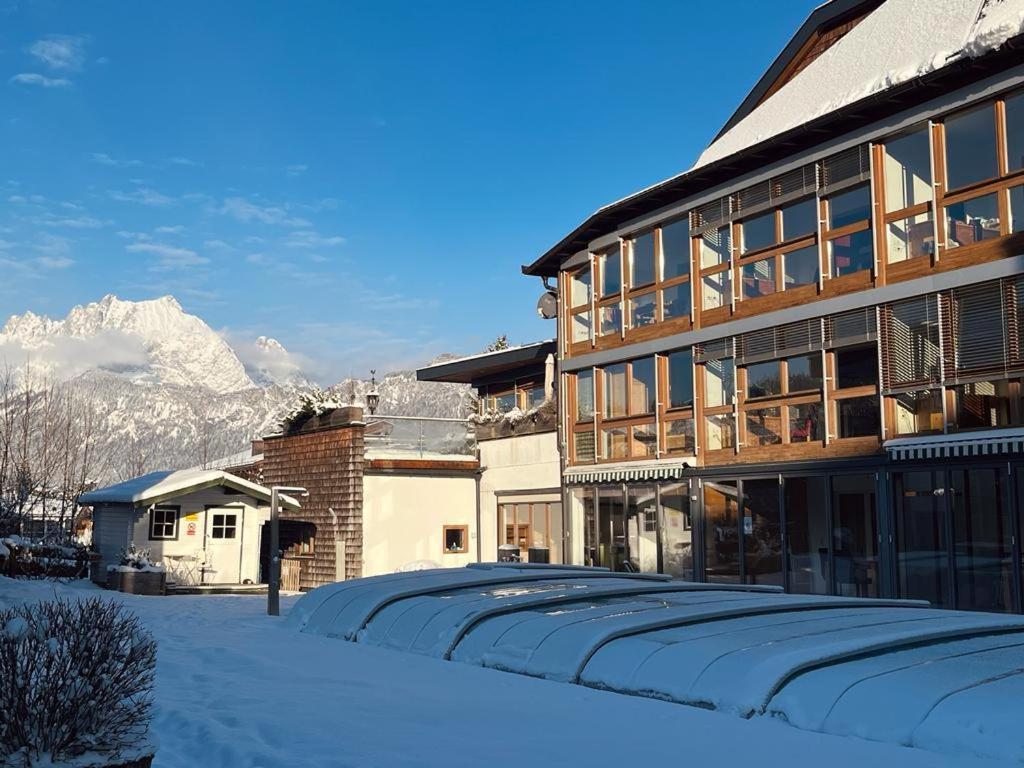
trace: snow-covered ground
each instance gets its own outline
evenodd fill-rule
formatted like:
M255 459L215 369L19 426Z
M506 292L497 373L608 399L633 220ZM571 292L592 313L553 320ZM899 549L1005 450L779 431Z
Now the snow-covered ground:
M265 616L265 596L134 597L101 592L85 582L70 586L0 579L0 608L28 600L98 594L124 602L154 633L159 643L153 731L158 744L156 767L333 766L597 766L756 765L760 767L822 765L837 768L871 765L931 768L1005 765L994 761L945 758L935 753L803 731L772 720L742 720L732 715L531 678L288 630L283 619ZM282 612L287 613L297 598L285 597Z

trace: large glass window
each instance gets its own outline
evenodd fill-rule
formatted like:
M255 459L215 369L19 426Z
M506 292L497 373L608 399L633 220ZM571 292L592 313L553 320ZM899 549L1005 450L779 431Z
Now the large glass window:
M782 390L781 386L780 363L777 359L749 365L746 368L747 388L747 398L757 398L781 394Z
M703 233L700 238L700 265L702 269L729 264L731 257L731 242L730 227L726 225Z
M743 298L748 299L756 298L774 293L776 288L775 265L775 257L744 264L741 268L742 276Z
M873 264L873 247L871 227L871 198L868 185L862 185L830 195L827 201L828 216L827 223L829 231L826 235L832 275L837 277L872 268ZM834 235L831 232L841 229L844 234Z
M593 373L592 369L579 371L576 375L576 402L577 406L576 421L588 421L593 419L594 415L594 394Z
M599 260L601 276L601 295L605 297L620 293L622 285L622 269L620 248L617 246L612 250L600 255Z
M654 232L648 232L638 236L632 241L631 258L630 287L637 287L655 282L655 257Z
M600 319L600 335L621 334L621 325L622 319L620 305L617 303L612 305L600 307L598 310Z
M743 499L743 527L744 579L746 583L783 586L782 537L779 503L779 483L776 478L744 480L742 485Z
M951 602L949 592L949 563L945 519L941 498L935 491L940 488L944 490L943 473L923 471L893 473L893 484L898 597L927 600L937 606L949 606Z
M1012 523L1002 489L1004 476L1003 470L995 468L979 468L968 470L955 470L950 473L949 501L954 534L954 562L956 569L956 608L989 611L1010 611L1013 607Z
M993 193L946 206L946 247L953 248L1000 237L1000 217L997 193Z
M690 251L689 222L686 218L661 227L661 238L663 270L662 279L667 280L688 275L690 270Z
M727 269L720 272L704 276L702 280L702 309L708 310L731 305L731 271Z
M733 360L729 358L719 360L711 360L704 363L705 383L705 407L713 407L732 404L735 390Z
M627 367L625 363L614 364L604 367L604 390L603 394L605 418L627 417Z
M627 490L626 531L627 557L630 564L630 570L643 573L658 572L658 511L656 499L656 489L652 487L632 487Z
M813 245L797 249L783 254L784 283L787 290L800 285L815 284L819 281L820 267L818 245Z
M945 131L946 165L947 189L954 189L997 176L996 132L993 106L988 104L982 107L970 110L948 118L944 121Z
M746 435L745 445L749 447L760 447L779 444L782 442L783 427L782 422L782 407L767 407L747 410L744 413L745 417Z
M930 145L927 126L913 132L887 141L885 145L884 177L886 212L893 212L912 207L932 200L932 190Z
M694 565L692 541L692 526L690 517L689 492L686 484L662 485L660 497L663 525L662 540L664 572L681 579L694 580Z
M665 447L669 454L693 455L695 451L695 437L694 422L692 418L679 418L667 422L665 426Z
M772 245L777 242L776 234L775 211L768 212L742 221L740 228L742 240L741 245L741 252L745 253L758 250Z
M693 376L692 353L690 349L670 353L667 357L668 383L669 393L668 408L682 408L693 407Z
M877 543L878 531L874 474L859 475L835 475L831 477L832 495L833 543L835 594L860 597L875 597L879 596L878 553Z
M656 315L656 294L652 292L629 298L630 318L630 328L638 328L655 323Z
M667 320L689 316L691 312L691 287L688 281L662 289L662 301L663 319Z
M589 340L591 331L591 311L571 315L572 335L572 342L575 343Z
M822 371L822 361L820 353L787 358L787 381L789 394L821 389L823 380Z
M630 457L629 434L629 427L613 427L611 428L602 429L602 433L603 457L607 459L624 459Z
M1019 407L1019 385L1008 380L998 380L969 383L958 385L954 388L956 407L955 423L958 428L964 429L1008 427L1018 423L1020 419L1014 414Z
M892 263L898 263L922 256L930 255L934 250L934 230L931 213L927 212L892 221L886 227L887 237L888 261Z
M870 385L876 385L878 381L878 362L877 351L874 345L844 348L837 350L835 354L836 376L836 387L842 389Z
M788 406L789 428L789 438L791 443L819 441L824 439L823 413L821 403L807 403Z
M735 420L732 413L707 416L705 418L706 449L710 451L731 449L735 448L736 443L735 428Z
M832 267L833 276L838 277L872 268L874 262L873 237L870 228L829 240L829 250Z
M828 198L828 229L836 229L856 223L871 218L871 200L869 188L866 184L834 194Z
M1008 171L1013 171L1024 168L1024 91L1005 99L1006 130Z
M843 438L874 436L880 433L880 416L878 398L874 395L863 397L848 398L836 401L836 407L838 418L838 437Z
M1024 231L1024 186L1016 186L1009 189L1010 211L1010 218L1011 222L1009 228L1011 233L1016 233Z
M655 357L636 359L631 363L632 377L630 392L631 403L630 410L631 415L653 413L656 407L655 366Z
M829 594L831 590L830 582L829 537L824 476L809 476L805 477L788 477L784 479L785 536L788 559L788 572L787 587L790 592L802 594Z
M805 236L816 234L818 222L818 204L816 198L812 197L792 204L781 209L782 221L782 239L786 241Z
M941 390L924 390L920 391L901 393L894 397L896 419L895 428L896 434L901 435L929 432L941 432L943 427L942 394Z
M738 582L741 577L738 520L738 500L737 485L735 481L726 481L714 482L703 482L703 500L706 573L708 582Z
M572 307L577 307L591 304L591 273L589 267L578 272L574 273L570 276L570 283L571 303Z

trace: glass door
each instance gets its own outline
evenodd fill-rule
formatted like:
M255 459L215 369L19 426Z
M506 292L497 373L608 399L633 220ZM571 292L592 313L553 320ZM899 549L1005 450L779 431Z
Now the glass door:
M894 515L897 584L897 595L902 598L926 600L937 606L948 607L952 605L945 494L946 488L944 472L929 471L897 472L893 477Z
M614 571L626 571L627 555L625 533L625 501L622 487L598 488L598 560L600 565Z
M706 579L710 582L740 582L741 572L737 482L732 480L708 481L703 482L704 541Z
M626 554L625 569L631 571L649 573L659 573L657 488L653 487L630 487L628 491L625 523L626 527Z
M779 500L780 486L778 477L759 479L745 479L741 482L743 505L743 544L744 582L752 584L784 585L780 504Z

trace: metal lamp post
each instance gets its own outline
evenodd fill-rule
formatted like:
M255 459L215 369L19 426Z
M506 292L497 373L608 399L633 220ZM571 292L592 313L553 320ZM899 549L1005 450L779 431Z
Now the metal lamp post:
M374 415L379 403L380 396L376 388L375 374L375 370L371 369L371 386L365 397L367 407L371 415Z
M280 615L280 565L281 557L279 537L279 497L280 493L308 497L308 491L302 487L272 486L271 491L270 544L269 548L270 562L270 570L268 588L268 615L276 616Z

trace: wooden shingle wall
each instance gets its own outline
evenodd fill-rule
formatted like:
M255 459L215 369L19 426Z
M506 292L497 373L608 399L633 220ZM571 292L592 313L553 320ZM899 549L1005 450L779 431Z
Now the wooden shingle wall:
M308 589L336 581L335 536L345 541L345 578L359 578L362 572L362 548L363 544L362 503L364 448L364 426L360 408L341 408L331 413L331 418L304 425L298 432L264 438L263 482L267 485L289 485L306 487L311 495L300 500L303 508L295 512L283 512L282 518L312 522L316 527L313 559L303 562L299 588ZM329 510L333 509L337 516L337 533Z

